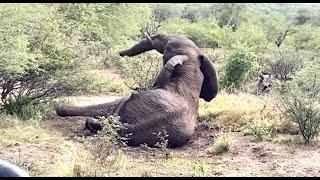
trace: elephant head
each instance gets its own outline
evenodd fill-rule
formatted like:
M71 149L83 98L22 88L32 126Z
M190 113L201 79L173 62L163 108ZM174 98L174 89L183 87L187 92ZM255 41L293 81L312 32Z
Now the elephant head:
M165 65L169 59L177 55L187 55L189 61L198 61L195 66L199 65L204 78L199 78L196 80L202 80L201 84L201 91L199 97L204 99L206 101L210 101L217 95L219 84L216 71L213 65L210 60L206 56L201 53L199 48L190 40L182 36L167 36L158 34L150 37L149 35L145 34L145 39L136 44L131 48L127 50L123 51L118 54L121 56L134 56L154 49L163 55L163 65Z

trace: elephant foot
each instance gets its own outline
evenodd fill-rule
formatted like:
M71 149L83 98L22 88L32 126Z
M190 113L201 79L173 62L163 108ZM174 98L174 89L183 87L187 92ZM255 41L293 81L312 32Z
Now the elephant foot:
M99 131L102 130L103 125L99 122L99 120L92 118L87 118L85 124L85 129L90 131L91 133L95 134Z
M56 114L61 117L63 117L67 116L67 112L65 110L65 106L63 105L56 108Z

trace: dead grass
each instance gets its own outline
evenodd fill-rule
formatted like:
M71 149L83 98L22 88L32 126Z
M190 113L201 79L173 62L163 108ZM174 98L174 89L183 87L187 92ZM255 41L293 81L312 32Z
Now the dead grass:
M278 124L281 119L281 114L277 108L272 102L272 98L268 97L258 97L258 96L245 93L233 94L229 94L223 91L221 91L217 97L208 103L200 99L200 103L199 114L200 118L207 117L214 117L214 123L213 120L211 126L228 126L241 125L245 124L249 122L259 121L262 119L266 119Z

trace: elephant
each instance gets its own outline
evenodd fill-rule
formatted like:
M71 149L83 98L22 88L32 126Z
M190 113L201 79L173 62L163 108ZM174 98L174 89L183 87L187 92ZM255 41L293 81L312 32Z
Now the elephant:
M6 161L2 160L0 160L0 177L30 177L29 174L17 166Z
M150 50L156 50L163 55L163 66L158 75L152 87L146 91L134 92L130 95L107 103L82 107L75 107L63 105L57 108L56 112L60 116L86 116L91 117L106 116L114 114L120 116L120 122L123 123L125 128L119 131L121 137L130 133L130 138L127 143L130 146L138 146L141 144L146 144L151 147L155 145L159 140L159 135L163 130L168 135L167 139L169 148L178 147L187 143L193 135L197 120L197 113L199 106L199 97L208 102L215 98L218 92L219 86L217 73L211 61L201 51L194 42L186 37L178 35L167 35L157 34L152 36L146 35L146 37L132 47L119 53L120 56L134 56ZM97 122L90 121L94 123L92 127L97 125Z

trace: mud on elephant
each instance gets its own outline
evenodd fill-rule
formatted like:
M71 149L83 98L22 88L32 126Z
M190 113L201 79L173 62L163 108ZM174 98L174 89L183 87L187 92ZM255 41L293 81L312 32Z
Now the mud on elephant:
M199 97L208 102L215 98L218 92L218 77L213 65L210 61L191 40L181 36L172 36L158 35L150 36L146 35L146 38L127 50L120 52L120 56L134 56L154 49L163 55L163 67L158 76L153 86L150 90L134 93L130 96L119 99L112 102L96 105L81 107L61 106L56 109L59 116L87 116L91 117L106 116L113 114L120 116L120 121L127 125L125 131L118 132L122 135L132 133L128 141L128 145L135 146L146 143L150 146L154 146L159 140L156 134L165 130L168 136L168 147L175 147L183 145L190 139L193 134L197 119L197 113L199 105ZM97 122L92 122L93 125L97 125Z

